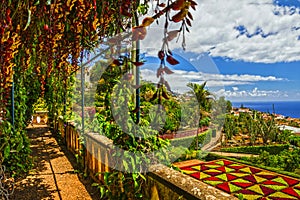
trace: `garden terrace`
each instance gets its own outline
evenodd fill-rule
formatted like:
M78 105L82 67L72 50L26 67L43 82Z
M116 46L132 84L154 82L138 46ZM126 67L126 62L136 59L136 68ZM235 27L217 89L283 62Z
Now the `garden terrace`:
M161 164L151 166L146 176L145 194L144 198L165 199L169 199L171 200L180 198L183 199L214 199L219 200L231 198L232 199L236 199L234 197L199 181L162 164ZM98 134L90 133L86 133L86 153L83 153L84 167L87 172L97 183L101 184L104 180L105 173L109 173L112 169L109 167L118 162L114 156L114 158L110 157L113 146L112 141L105 137ZM62 120L60 120L54 123L54 131L57 134L61 133L62 141L65 141L68 150L74 154L81 152L82 148L84 148L80 143L78 139L80 134L70 122L65 126ZM195 165L194 161L188 163Z
M299 183L298 179L279 174L259 168L229 160L223 159L217 159L219 160L207 161L191 160L172 164L183 173L180 173L164 165L158 165L152 166L146 177L147 179L145 194L150 198L156 195L163 199L176 199L180 197L184 199L225 199L237 197L242 194L244 199L262 198L271 199L286 198L293 199L297 199L300 191ZM84 159L84 163L85 169L95 182L100 183L104 180L103 173L111 171L110 167L115 160L111 160L110 154L110 150L113 146L112 141L105 137L97 134L86 133L86 151ZM61 137L60 141L64 141L68 151L75 155L81 154L83 146L79 143L79 133L72 123L64 124L62 119L54 123L53 131Z
M285 149L282 155L270 155L270 152L264 152L255 160L261 162L266 160L268 165L278 165L281 170L289 170L291 174L299 169L298 152L299 138L291 136L289 131L280 132L274 127L275 121L270 115L265 122L264 116L246 112L240 114L238 119L225 114L231 110L231 103L223 97L216 99L213 93L207 89L207 83L186 83L188 92L181 94L173 92L167 77L175 72L177 66L184 63L180 55L176 55L177 49L171 49L173 41L181 41L182 49L186 48L187 35L192 27L197 3L193 0L169 0L161 1L139 0L39 0L35 1L25 0L2 0L0 4L0 174L0 197L23 198L22 192L28 193L28 199L41 199L46 198L63 199L72 192L80 194L74 198L99 199L221 199L236 198L236 194L232 194L213 187L177 171L170 164L177 159L196 158L206 159L205 153L197 149L211 149L220 142L224 146L242 130L241 141L246 145L281 143L294 144L295 150ZM155 82L142 81L141 68L148 64L145 55L156 49L156 68L154 72ZM148 46L141 43L147 36L151 36L148 27L157 24L162 37L146 52L139 47ZM93 183L86 185L81 176L90 176ZM15 193L11 194L13 186L12 181L14 177L16 181ZM41 123L47 127L31 128ZM71 188L70 184L76 184L76 189ZM277 158L271 161L265 157ZM297 193L296 185L292 190ZM243 122L236 126L236 121ZM198 161L197 165L204 161Z
M105 173L112 171L110 167L117 161L110 156L113 144L111 140L99 134L89 133L86 134L86 149L81 144L79 138L80 133L72 123L65 124L61 119L53 123L52 133L48 131L48 126L33 124L35 126L29 128L29 135L32 141L32 145L33 155L38 155L34 169L26 178L17 182L13 197L24 196L24 192L27 194L25 199L41 199L47 197L65 199L66 194L71 200L74 193L74 199L79 197L79 193L81 199L96 199L100 196L99 192L95 187L91 189L91 181L78 177L76 168L84 169L92 178L94 185L101 184L104 180ZM300 194L300 183L299 179L291 177L235 161L224 159L216 159L211 161L190 160L174 163L173 165L178 171L164 165L160 164L152 166L146 176L146 181L144 194L144 198L175 199L236 199L242 195L244 199L255 199L259 198L272 199L278 199L282 198L293 199L298 199ZM80 193L73 189L70 192L68 184L79 184L76 188L80 188ZM62 142L59 147L58 145L52 135L53 135ZM79 161L76 165L75 154Z

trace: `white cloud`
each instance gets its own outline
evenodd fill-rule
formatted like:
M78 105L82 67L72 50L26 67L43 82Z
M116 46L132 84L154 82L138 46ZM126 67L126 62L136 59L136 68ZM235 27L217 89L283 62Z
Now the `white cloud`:
M210 52L210 56L219 56L226 57L237 60L268 63L296 61L300 61L300 47L298 38L300 35L300 20L300 8L281 7L273 5L273 0L212 0L197 0L198 5L197 10L193 12L194 20L190 33L186 33L187 50L198 53L205 52ZM148 31L151 37L147 36L143 46L149 47L158 48L161 46L161 40L163 31L152 24ZM171 42L171 48L180 47L180 43ZM241 34L235 27L241 27L245 34ZM177 24L172 24L170 29L176 29ZM246 37L257 32L259 33L251 37Z
M173 70L175 74L168 75L164 77L169 83L173 91L184 92L188 91L187 83L192 82L201 84L206 81L207 83L207 87L211 90L217 87L231 86L236 93L238 90L238 85L250 85L262 81L283 81L284 79L271 76L250 75L246 74L242 75L232 74L234 75L214 74L199 72L187 71L179 70ZM152 70L148 69L142 69L141 72L142 79L156 83L160 80L156 77L156 72ZM253 93L257 92L254 89Z
M222 89L214 93L219 96L224 96L229 99L233 100L248 99L254 99L258 100L259 98L262 99L270 98L271 97L276 99L277 98L282 98L282 96L286 97L290 97L289 96L288 94L278 90L259 90L258 88L254 88L251 92L251 90L228 90Z
M233 91L238 91L240 89L237 87L232 87Z

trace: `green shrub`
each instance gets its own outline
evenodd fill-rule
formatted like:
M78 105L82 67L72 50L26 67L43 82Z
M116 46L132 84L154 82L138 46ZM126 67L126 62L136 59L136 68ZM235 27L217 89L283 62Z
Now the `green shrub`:
M272 155L278 154L283 151L288 149L289 148L289 144L279 144L275 145L257 146L245 146L237 147L225 148L221 148L220 152L221 151L223 152L240 153L258 154L259 154L264 151L265 151Z
M293 135L289 137L289 142L290 144L295 146L300 147L300 137L296 135Z
M188 137L178 138L170 140L171 144L171 146L177 147L181 146L183 147L187 147L189 149L196 149L196 142L197 144L196 136L190 136ZM205 131L205 132L198 135L198 141L199 147L203 146L209 142L211 140L212 136L212 131L210 130Z
M264 151L258 156L260 157L251 158L250 161L251 161L258 164L270 167L281 169L285 171L292 172L293 172L300 167L300 157L299 155L300 151L299 149L296 149L292 150L285 150L280 153L281 154L275 155L270 155L268 152Z

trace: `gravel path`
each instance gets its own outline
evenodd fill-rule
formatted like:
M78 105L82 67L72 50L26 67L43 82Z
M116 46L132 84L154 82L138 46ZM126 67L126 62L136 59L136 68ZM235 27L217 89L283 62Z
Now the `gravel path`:
M9 199L26 200L42 200L46 199L48 200L52 199L65 200L83 200L100 199L97 188L91 187L92 181L88 179L81 178L79 174L76 173L76 162L74 156L67 152L65 147L59 145L47 127L28 127L28 135L31 140L32 157L33 157L34 166L26 178L18 180L15 184L15 190L13 195Z

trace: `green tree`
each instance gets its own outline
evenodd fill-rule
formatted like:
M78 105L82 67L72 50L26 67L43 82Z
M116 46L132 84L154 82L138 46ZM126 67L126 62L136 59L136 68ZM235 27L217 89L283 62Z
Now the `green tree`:
M245 126L250 139L250 144L253 145L254 145L257 138L259 132L258 125L258 121L256 119L256 113L252 114L254 115L248 114L249 118L245 121Z
M257 125L264 144L267 144L268 142L275 141L277 133L278 133L278 128L275 122L275 119L273 115L271 115L268 117L264 117L261 113L257 115L258 122Z
M219 99L215 100L215 101L213 105L214 110L216 110L217 114L221 114L230 113L232 109L232 103L228 100L226 100L224 96L221 96Z
M190 88L191 88L198 102L199 106L200 117L200 121L206 117L209 117L212 105L212 94L209 90L205 89L206 85L206 82L202 83L204 84L189 83L186 85Z
M233 136L239 133L239 127L238 129L237 124L234 118L234 116L228 115L226 115L225 122L223 126L223 132L225 135L225 144L229 141L227 140L231 140Z
M293 134L291 130L288 130L287 129L280 131L280 132L277 138L277 141L281 143L285 143L289 141L290 136L294 135Z
M208 120L210 117L210 113L212 105L212 95L206 88L205 90L206 82L202 83L204 84L188 83L187 86L191 88L198 102L200 118L198 127L204 127L202 126L207 125ZM198 130L197 132L196 149L198 149Z

